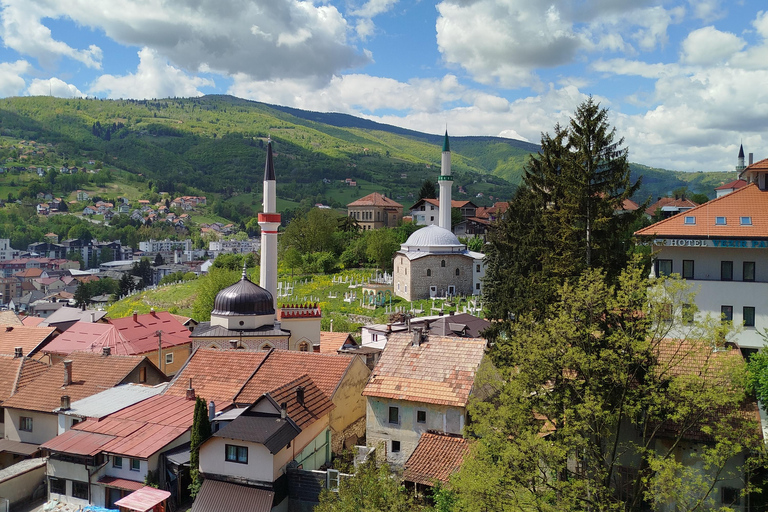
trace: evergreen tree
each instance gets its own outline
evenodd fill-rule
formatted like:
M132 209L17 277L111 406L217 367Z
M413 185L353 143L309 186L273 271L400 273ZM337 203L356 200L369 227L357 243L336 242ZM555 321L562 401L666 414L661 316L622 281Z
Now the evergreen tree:
M513 317L524 312L537 311L539 315L553 298L559 285L577 277L586 269L600 268L605 270L609 280L613 280L629 261L632 247L632 227L644 209L622 212L623 201L635 194L641 181L631 182L626 149L606 120L608 113L590 98L578 107L567 128L555 126L553 135L543 134L541 142L541 151L530 159L526 166L522 185L513 198L503 220L489 233L487 286L486 290L492 315L497 318Z
M207 401L197 396L193 416L193 423L190 435L190 475L192 481L189 486L190 493L193 499L197 494L202 484L202 478L199 472L199 449L201 444L211 436L211 426L208 417Z
M437 190L434 182L429 180L424 180L419 191L418 196L418 200L425 199L433 199L437 198Z

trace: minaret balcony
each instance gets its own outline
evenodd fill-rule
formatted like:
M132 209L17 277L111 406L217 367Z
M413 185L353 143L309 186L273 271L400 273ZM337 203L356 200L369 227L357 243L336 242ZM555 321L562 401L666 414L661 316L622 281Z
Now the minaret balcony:
M441 175L437 177L438 181L453 181L453 177L450 175Z

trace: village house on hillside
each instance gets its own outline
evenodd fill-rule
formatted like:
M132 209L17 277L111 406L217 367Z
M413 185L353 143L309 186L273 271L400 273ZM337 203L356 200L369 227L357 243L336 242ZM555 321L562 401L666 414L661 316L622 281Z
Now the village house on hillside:
M377 192L374 192L370 194L352 202L347 205L348 216L356 220L359 226L364 230L378 229L384 227L396 227L402 218L403 214L403 206L395 201Z

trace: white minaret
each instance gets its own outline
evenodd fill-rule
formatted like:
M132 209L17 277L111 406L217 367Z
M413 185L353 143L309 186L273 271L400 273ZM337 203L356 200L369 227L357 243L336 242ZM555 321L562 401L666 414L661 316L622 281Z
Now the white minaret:
M451 173L451 158L448 135L446 129L442 153L441 168L441 174L438 178L439 188L439 227L452 231L451 220L452 189L453 181Z
M277 310L277 256L278 242L277 238L278 228L281 222L281 215L276 212L276 186L271 139L267 146L267 155L263 186L263 213L258 213L258 223L261 229L260 286L272 294L275 310Z

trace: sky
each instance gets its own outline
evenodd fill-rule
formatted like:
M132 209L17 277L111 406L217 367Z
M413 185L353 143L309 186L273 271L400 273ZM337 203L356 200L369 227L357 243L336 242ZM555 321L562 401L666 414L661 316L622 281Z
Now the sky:
M40 95L136 99L228 94L257 101L323 112L340 112L428 133L442 133L446 128L453 136L502 136L538 143L543 132L551 132L556 123L566 124L578 105L590 95L609 111L609 120L629 150L630 160L654 167L687 171L733 171L740 143L759 160L768 157L768 86L768 3L751 0L445 0L434 3L415 0L0 0L0 97Z

